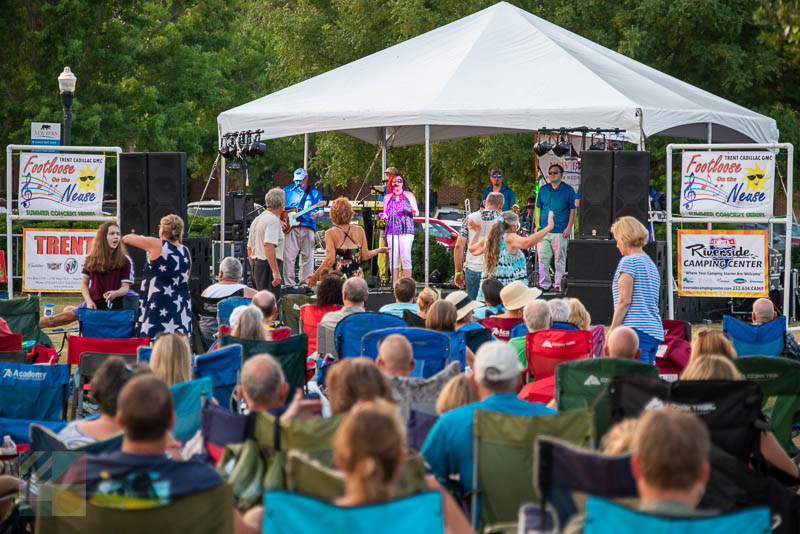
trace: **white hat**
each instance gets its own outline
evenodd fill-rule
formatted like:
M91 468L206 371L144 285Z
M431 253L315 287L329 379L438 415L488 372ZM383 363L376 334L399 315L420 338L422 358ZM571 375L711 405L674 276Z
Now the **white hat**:
M303 168L299 168L294 171L294 175L293 180L296 182L300 182L305 179L308 175L307 171Z
M497 382L511 379L517 377L522 372L523 368L520 362L516 349L508 343L501 341L492 341L483 344L478 350L475 356L473 368L474 373L477 380L483 381L484 379Z
M457 311L457 320L459 321L471 311L482 306L480 303L472 300L466 292L462 290L458 290L449 294L445 299L448 302L454 305Z
M534 300L543 293L538 288L529 288L522 280L517 280L507 285L501 290L500 295L503 305L508 310L514 310L522 308L528 303Z

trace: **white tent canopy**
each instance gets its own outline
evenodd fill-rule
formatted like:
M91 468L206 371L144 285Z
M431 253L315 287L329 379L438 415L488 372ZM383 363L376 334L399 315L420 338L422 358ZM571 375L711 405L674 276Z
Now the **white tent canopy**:
M219 133L263 129L262 140L323 131L340 131L376 145L381 141L383 126L392 147L423 143L425 125L430 125L430 141L561 127L622 128L628 141L638 144L643 136L664 135L709 140L709 124L713 124L713 142L778 142L778 132L775 121L632 60L502 1L491 7L407 41L282 90L221 113L218 117Z

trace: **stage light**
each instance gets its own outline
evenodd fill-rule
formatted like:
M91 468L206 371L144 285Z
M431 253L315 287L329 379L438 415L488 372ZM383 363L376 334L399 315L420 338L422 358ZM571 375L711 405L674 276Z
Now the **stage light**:
M617 151L625 149L622 142L618 140L613 140L609 145L608 149L613 151Z
M548 153L552 148L552 146L549 141L538 141L534 146L534 151L537 156L541 157Z
M562 135L556 144L552 149L553 153L558 157L564 157L570 154L570 150L569 141L564 138Z

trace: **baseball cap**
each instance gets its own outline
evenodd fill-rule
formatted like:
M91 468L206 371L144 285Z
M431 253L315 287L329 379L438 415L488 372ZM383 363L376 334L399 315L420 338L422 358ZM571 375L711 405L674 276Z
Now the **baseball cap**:
M481 307L481 303L472 300L466 292L462 290L458 290L449 294L445 299L448 302L454 305L457 311L457 319L459 321L471 311L477 308Z
M306 170L302 168L299 168L294 171L294 175L293 179L295 182L299 182L306 178L308 174Z
M478 350L475 356L473 368L474 373L477 380L482 381L485 379L492 381L498 381L509 380L518 376L522 372L523 368L519 360L516 349L508 343L500 341L491 341L483 344Z
M505 286L501 291L500 295L503 305L508 310L514 310L522 308L529 302L537 298L542 294L541 290L527 287L522 281L517 280Z
M384 175L385 174L395 175L400 174L397 168L393 167L389 167L384 171Z

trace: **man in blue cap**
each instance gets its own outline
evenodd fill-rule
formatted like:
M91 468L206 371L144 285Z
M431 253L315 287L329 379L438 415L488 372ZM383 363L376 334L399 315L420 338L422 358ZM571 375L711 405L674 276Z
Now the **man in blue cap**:
M504 196L504 203L502 209L499 211L510 211L516 202L515 192L507 185L503 183L503 170L500 168L495 168L491 170L490 175L491 185L485 189L482 198L481 206L485 208L484 203L489 194L493 192L500 193Z
M316 220L324 215L323 206L316 206L322 203L322 196L319 190L309 185L308 171L299 167L294 173L294 183L284 188L286 196L286 211L296 207L298 212L307 212L303 215L297 218L298 225L291 228L286 235L284 265L284 277L288 286L307 285L308 277L314 272L314 242L316 227ZM295 269L298 254L301 254L301 284L297 284Z

